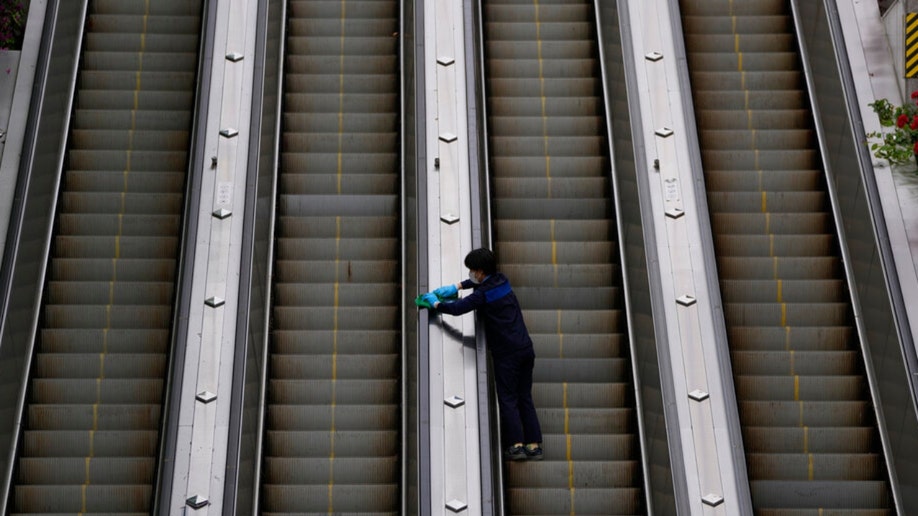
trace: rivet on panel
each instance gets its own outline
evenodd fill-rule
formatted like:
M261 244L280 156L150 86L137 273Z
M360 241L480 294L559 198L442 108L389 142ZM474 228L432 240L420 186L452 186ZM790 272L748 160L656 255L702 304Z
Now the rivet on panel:
M232 62L237 62L243 59L244 55L236 52L232 52L227 54L226 55L226 59Z
M464 399L458 396L454 395L444 400L445 404L452 408L457 408L461 406L465 403Z
M700 402L703 401L709 397L709 393L699 389L697 389L688 393L688 395L692 400Z
M671 129L666 127L662 127L662 128L656 130L655 133L657 135L665 138L670 136L675 132Z
M690 306L696 303L696 299L692 296L687 294L681 296L676 300L679 305L686 306Z
M195 495L186 499L186 504L194 509L198 509L203 507L209 504L209 500L205 497L201 495Z
M206 299L205 304L211 307L216 308L221 306L225 303L224 299L217 296L213 296Z
M650 61L654 62L659 61L663 57L662 53L661 53L657 51L653 51L646 54L645 53L645 58Z
M196 395L196 399L201 402L206 404L214 401L218 396L214 393L207 390L200 392Z
M238 130L237 130L233 128L225 128L220 131L220 135L226 137L226 138L230 138L234 137L238 135Z
M719 505L724 501L723 497L716 494L711 493L702 497L702 502L710 506L715 507Z
M458 513L468 508L467 504L457 499L454 499L446 503L446 507L453 512Z
M220 209L213 211L212 214L215 217L221 220L225 219L230 216L231 216L232 212L231 211L224 208L220 208Z

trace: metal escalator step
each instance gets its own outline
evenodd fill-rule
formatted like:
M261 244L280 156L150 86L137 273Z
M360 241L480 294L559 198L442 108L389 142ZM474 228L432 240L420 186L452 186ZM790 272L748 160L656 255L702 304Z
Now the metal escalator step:
M153 193L149 192L139 193L96 192L75 191L72 189L61 196L61 211L68 213L107 213L157 215L181 213L183 195L179 193Z
M83 457L56 457L52 458L21 458L19 465L19 481L31 485L132 485L152 483L155 459L151 457L108 457L87 459Z
M562 434L569 433L573 435L588 434L600 434L604 435L617 434L630 434L636 431L633 421L635 411L631 408L601 408L597 407L560 409L556 408L544 408L536 406L543 434Z
M397 353L401 345L398 331L393 329L357 330L346 329L332 330L275 330L271 332L275 353L284 354L330 354L336 351L341 354L388 354Z
M110 457L152 457L156 454L158 443L158 432L153 430L132 432L82 430L60 431L33 431L25 430L23 434L23 455L31 457L93 457L97 458Z
M614 334L624 327L624 313L620 311L601 310L579 311L562 310L529 310L524 307L523 313L530 333L535 334L543 333L548 334L555 334L559 333L568 334L575 333L598 334L603 333Z
M558 359L537 357L533 375L533 381L541 383L549 382L553 383L566 382L591 383L620 382L629 382L630 368L627 360L620 358L585 358L581 359L571 358ZM569 392L569 396L577 393Z
M582 3L558 3L540 2L537 7L529 2L489 3L485 7L485 15L490 23L499 22L511 22L519 20L523 16L530 17L534 22L536 12L541 20L550 20L555 23L562 22L582 21L593 15L590 5Z
M559 96L574 97L584 97L596 94L596 82L591 78L547 78L541 79L535 77L527 79L504 79L496 78L488 79L486 84L494 97L514 96L519 97L539 97L543 95L551 97Z
M509 22L488 22L484 30L486 39L494 41L520 40L529 41L589 40L593 39L593 27L591 23L579 21L566 21L556 22L543 20L537 26L535 16L530 20L516 20ZM529 12L534 13L530 7Z
M164 72L184 70L194 70L197 63L197 56L196 52L174 53L156 53L121 51L85 51L83 55L83 65L86 69L95 70L128 71Z
M811 148L817 144L816 132L810 129L792 129L788 128L772 129L765 129L761 128L745 129L709 130L700 131L700 136L705 142L705 148L709 150L741 150L745 149L763 151L773 149L806 149Z
M612 515L639 514L643 512L642 492L640 488L620 487L611 489L586 487L576 489L562 488L543 488L516 488L508 489L505 494L509 504L514 508L514 514L550 515L569 514L598 515Z
M161 408L158 404L102 404L98 405L31 405L28 409L28 427L33 430L86 430L93 429L99 431L142 431L159 429Z
M296 18L324 17L339 18L342 14L342 4L336 0L290 0L288 4L289 16ZM392 18L398 16L398 4L393 2L382 2L370 0L349 0L347 5L348 13L352 15L357 12L359 16L377 18L387 17Z
M839 258L830 256L824 257L722 257L719 261L719 269L721 278L730 279L757 280L772 280L776 279L789 280L829 280L839 278L842 271Z
M114 260L110 257L93 259L85 258L54 258L51 263L51 272L53 277L60 280L83 281L111 281L117 279L121 281L172 281L174 277L176 264L174 259L146 259Z
M44 515L59 514L71 515L92 513L97 514L118 514L122 516L129 516L133 513L146 515L151 504L153 490L151 485L79 485L55 485L39 486L17 485L13 494L15 506L19 514L40 514Z
M308 516L328 514L328 508L332 502L336 512L362 516L391 515L397 514L399 509L399 486L395 484L379 484L347 485L325 482L319 485L310 485L306 486L267 484L262 488L264 501L261 507L265 516ZM376 508L379 512L363 512L366 507Z
M353 173L379 173L388 174L398 169L398 155L394 153L350 153L340 154L336 152L332 153L311 153L286 151L281 154L281 170L317 171L345 175Z
M572 57L594 56L596 46L594 41L575 41L571 40L557 41L542 41L538 46L531 41L495 40L485 42L489 59L510 59L514 58L525 59L538 59L540 55L543 60L564 59Z
M611 201L607 198L580 199L572 198L552 198L534 198L530 199L512 198L495 199L492 203L493 216L497 219L519 219L523 220L542 219L560 219L565 220L599 219L608 215L611 211Z
M398 116L391 113L351 113L339 115L335 113L324 113L316 114L294 113L286 112L283 116L283 123L286 131L297 133L320 132L335 132L340 131L350 133L390 133L398 130Z
M818 162L819 158L817 149L800 150L792 149L790 150L765 150L759 151L737 150L702 150L704 163L710 163L710 168L719 169L757 169L769 171L779 169L812 169Z
M281 282L312 283L334 281L360 283L392 283L398 281L398 272L397 262L393 260L359 260L349 259L344 263L331 261L309 260L299 260L279 259L275 264L274 270L276 281Z
M813 213L809 212L797 213L769 213L714 213L711 217L713 229L718 234L757 234L762 235L777 234L831 234L833 220L828 212Z
M181 193L185 180L185 174L181 172L162 172L154 174L146 174L141 171L134 173L126 173L122 171L102 171L68 170L65 174L65 183L69 191L89 191L115 193L119 194L124 191L131 192L145 192L154 194Z
M55 305L45 307L44 312L48 327L69 328L159 328L168 327L171 322L171 304L160 306L109 306L103 305L81 306Z
M154 378L149 375L150 365L129 368L142 370L141 376L133 377L125 375L125 367L116 367L114 374L109 375L110 360L105 360L105 378L95 377L76 379L69 375L65 378L60 376L51 378L34 378L31 383L32 388L31 399L37 403L47 403L62 404L67 403L82 404L103 403L126 404L134 403L147 404L159 403L162 399L163 385L163 378ZM137 360L140 355L131 355L130 360ZM118 354L108 354L109 358Z
M575 264L560 263L556 264L509 264L501 267L504 273L511 279L513 284L528 285L532 287L563 285L571 287L591 287L597 285L610 285L614 277L618 277L619 267L614 264ZM512 232L509 238L522 238L523 234ZM498 231L497 234L505 234Z
M721 280L721 289L724 297L738 303L758 303L781 302L796 304L801 303L822 303L847 302L848 293L845 282L840 279L806 280L728 280Z
M282 355L274 353L271 358L272 377L276 379L316 379L337 380L337 384L341 389L348 380L397 378L400 365L398 354L384 355Z
M106 351L113 354L125 352L147 354L165 353L169 345L169 329L62 329L42 328L39 349L44 352L53 353L99 353Z
M361 36L347 36L343 41L340 35L321 37L311 36L305 37L288 37L289 51L284 61L286 73L295 74L314 74L321 71L335 74L360 72L369 73L383 70L386 62L396 66L397 58L393 55L396 51L399 40L391 35ZM343 63L340 58L342 49L346 52L347 58ZM383 113L388 110L377 110L376 113Z
M768 401L739 401L740 416L744 426L793 427L805 426L812 427L864 426L869 423L872 412L871 404L866 401L785 401L772 400Z
M193 98L193 92L181 91L158 90L154 91L142 90L136 93L131 90L79 90L77 93L76 110L115 110L130 111L134 110L145 111L160 109L171 111L178 110L186 106Z
M302 194L292 195L281 194L278 204L278 208L285 216L308 217L323 216L327 217L331 215L345 217L391 217L398 206L398 196L394 194L366 195L306 195Z
M835 241L831 234L811 234L803 235L781 234L757 235L728 234L715 236L715 244L724 256L738 257L743 256L755 257L760 256L811 257L828 256L835 252Z
M750 191L754 192L769 191L779 191L816 190L822 188L824 174L818 170L743 170L736 169L732 170L709 170L705 173L708 192L729 191Z
M686 45L694 53L723 52L727 50L736 50L743 53L796 51L796 42L793 35L787 33L769 34L712 34L696 33L685 35Z
M864 427L787 427L783 428L765 427L744 427L743 432L746 452L759 453L867 453L880 447L879 438L874 428Z
M270 431L266 432L265 448L265 455L272 457L283 455L287 457L329 457L333 448L336 457L396 456L400 452L399 433L393 430L359 432L347 431Z
M142 151L128 152L121 150L102 151L98 150L89 151L85 150L73 149L69 152L70 160L70 166L72 170L97 170L128 171L132 174L145 171L171 171L183 170L187 162L187 153L176 151Z
M614 255L615 247L614 243L609 241L589 241L585 242L575 241L569 241L521 242L511 241L509 242L498 242L495 246L496 253L500 258L502 263L511 264L541 264L558 263L575 264L614 263L618 259Z
M690 66L693 71L693 79L696 75L704 79L706 72L730 72L733 76L738 71L742 71L747 75L767 71L791 70L798 67L798 56L795 52L768 49L760 52L725 53L721 51L711 52L694 52L689 55ZM702 81L698 86L703 89L710 89L705 87L706 83ZM756 83L744 83L744 87ZM731 48L735 45L731 43Z
M627 434L611 435L573 435L569 436L556 434L545 435L542 444L545 461L566 461L570 452L570 460L577 462L582 461L628 461L639 454L637 436Z
M398 424L399 412L397 405L344 405L340 406L294 405L279 405L269 404L267 411L267 419L269 428L282 428L288 431L328 430L332 428L331 421L334 414L334 427L336 431L357 431L396 428Z
M48 303L53 304L105 304L109 303L120 304L161 304L170 302L173 294L173 284L169 282L91 282L51 281L48 285Z
M318 94L341 93L345 95L356 94L390 94L397 92L399 85L397 76L386 73L376 73L372 71L360 74L354 72L342 71L347 76L346 80L342 81L341 77L316 70L312 73L294 74L288 73L285 80L289 82L289 91L294 91L300 94ZM384 69L385 63L380 63L379 67Z
M397 194L399 186L399 177L394 174L382 174L378 173L366 174L349 174L340 176L336 174L284 174L280 179L281 187L283 191L291 193L306 193L324 195L364 195ZM297 224L297 220L291 220L291 224ZM312 225L307 221L303 226ZM395 219L392 217L386 217L383 219ZM295 217L290 219L299 219L302 217Z
M760 372L744 372L734 378L737 395L743 399L765 401L770 399L786 401L796 400L817 401L844 400L859 400L870 390L863 376L812 376L812 372L793 372L793 376L785 374L781 376L765 376ZM786 369L780 373L787 373Z
M400 402L398 398L400 391L396 373L390 376L382 376L374 371L364 376L345 370L335 381L311 379L320 376L327 376L326 371L319 374L308 374L310 379L301 379L297 377L290 379L283 379L291 370L296 369L296 365L284 369L281 374L276 375L269 382L272 403L287 404L328 404L333 402L340 405L355 404L396 404ZM383 357L366 354L364 362L379 361ZM280 360L286 360L296 355L273 354ZM306 355L300 361L310 360L317 355ZM346 369L350 367L346 360L341 364ZM372 369L380 369L379 364L371 364ZM344 377L356 376L345 381ZM398 357L394 353L390 357ZM392 368L388 363L384 366ZM328 365L325 360L320 361ZM372 455L376 451L367 453ZM340 358L348 355L339 355ZM364 370L371 369L367 366Z
M843 350L848 349L850 343L855 341L857 336L852 327L847 326L825 327L752 327L732 326L728 331L732 349L737 351L746 350L782 350L786 349L809 350Z
M152 53L156 52L173 53L197 53L198 39L197 34L164 34L160 33L146 34L134 32L91 32L86 35L85 42L86 51L102 51L137 52Z
M352 330L370 330L386 328L397 328L398 314L399 310L395 308L365 307L341 307L336 309L327 307L311 307L307 308L293 307L275 307L273 311L275 321L283 328L293 330L317 329L322 330L333 330L335 325Z
M95 380L100 378L113 379L156 379L164 376L167 365L165 356L161 354L131 354L127 353L111 354L104 353L94 354L37 353L35 366L35 378L78 378ZM88 388L95 389L105 387L117 388L118 384L100 384Z
M281 484L316 484L325 490L330 483L336 486L351 485L362 485L384 484L384 480L397 476L398 456L382 457L341 457L337 456L338 443L335 447L336 453L333 461L328 457L298 457L284 458L270 457L265 459L265 475Z
M495 180L493 184L493 191L501 200L514 199L601 199L608 197L610 187L609 180L604 177L563 178L563 180L557 180L547 177L519 178L511 179L507 178ZM596 223L601 223L606 221L597 220ZM594 222L592 219L586 222Z
M811 120L810 112L804 109L764 110L724 110L711 109L696 113L696 118L700 126L706 128L706 134L715 134L712 130L749 130L754 128L762 130L799 129L810 128Z
M602 132L605 126L605 121L598 116L586 114L579 116L573 114L566 116L556 116L549 118L543 118L541 114L536 114L528 117L518 116L489 117L489 122L491 129L495 134L523 136L527 137L547 135L552 136L593 136Z
M288 34L292 37L308 35L312 37L351 35L359 37L376 36L391 36L394 30L397 30L396 18L357 18L349 16L343 19L329 18L289 18L287 24Z
M374 284L373 289L368 289L366 284L313 283L308 285L284 283L277 283L274 290L275 303L285 306L332 306L337 303L343 306L394 306L399 303L400 287L396 284Z
M294 133L286 132L282 139L283 148L298 152L309 153L313 152L324 153L338 152L347 153L381 153L396 146L398 136L396 132L386 133Z
M578 461L572 466L567 460L543 461L537 469L523 462L509 462L506 467L511 471L507 474L509 490L520 487L533 488L572 488L578 490L586 488L636 487L640 481L640 465L635 461L624 460L620 461L597 461L588 459ZM583 509L578 506L578 514Z
M502 97L498 100L494 99L488 103L489 117L505 117L518 116L529 117L584 116L595 115L601 107L598 99L592 96L586 97L559 96L548 98L543 98L539 95L533 96L511 95ZM590 158L595 160L604 159L599 156L591 156ZM500 176L505 176L502 166Z
M279 238L277 241L278 257L287 260L338 260L344 262L355 260L371 260L376 257L383 256L394 256L399 242L394 238L367 238L360 240L353 238L334 239L316 238L309 239L303 238Z
M847 303L781 303L777 302L767 303L739 303L729 302L724 304L725 319L731 324L743 326L781 326L785 325L796 326L839 326L845 323L850 315L850 309Z
M883 509L890 506L888 487L885 481L853 481L811 480L795 481L773 480L754 480L749 483L754 502L757 498L770 503L761 507L764 512L771 508L777 512L771 514L786 514L779 509L807 508L831 515L837 509L841 510L835 514L852 515L877 514L877 512L860 512L869 509ZM887 514L895 512L883 510L879 514Z
M54 241L60 258L99 258L132 259L167 258L173 256L178 244L175 237L155 236L169 234L168 230L157 228L151 225L150 230L151 236L137 236L139 232L124 231L132 236L119 236L118 231L111 231L114 236L94 236L86 234L91 231L104 231L104 228L90 228L85 226L77 229L69 235L56 237ZM156 216L144 215L137 218L153 218ZM88 222L74 217L79 222ZM102 217L89 216L98 219Z
M188 133L184 131L150 131L142 130L134 131L112 130L94 130L80 129L71 131L71 145L82 150L114 150L128 148L139 151L180 151L188 146Z
M565 59L544 59L516 57L508 58L490 58L488 66L494 70L489 74L490 80L511 78L515 81L521 81L525 78L534 78L548 80L556 78L579 77L589 77L598 70L599 64L595 59L588 57L578 59L569 57Z
M582 287L558 287L554 286L536 287L515 287L514 292L524 306L533 310L554 308L568 310L588 310L598 306L609 308L624 308L619 305L622 300L622 290L618 287L606 287L594 286L586 288Z
M165 72L159 71L138 72L128 71L85 71L80 74L83 88L87 90L118 90L139 91L180 91L194 88L195 80L194 73L174 71ZM188 125L186 124L181 127L187 130Z
M846 375L857 374L860 357L859 353L854 351L802 351L790 350L788 351L738 351L732 353L733 368L738 375L775 375L779 374L804 376L813 375Z
M97 0L96 12L100 12L118 14L124 14L143 15L149 10L150 14L162 16L166 15L179 18L186 16L198 16L200 13L200 4L196 2L168 1L158 2L154 4L140 0Z
M762 34L793 33L793 22L790 16L782 15L730 16L715 16L707 15L701 16L687 15L683 14L682 21L685 33L690 34L698 33L731 34L737 33L746 34Z
M120 32L131 33L143 33L145 29L147 33L160 34L173 34L177 35L188 34L196 34L200 29L200 21L199 12L192 15L180 16L155 15L149 16L138 16L118 14L108 14L99 12L88 15L88 23L92 28L94 32L103 32L116 33ZM194 5L193 1L187 4Z
M584 383L590 380L575 378L573 383L549 383L542 381L534 384L532 390L534 399L538 399L540 408L565 408L616 407L630 406L633 402L633 393L630 384L625 382L613 383ZM547 359L538 357L539 367ZM595 360L603 355L597 355L592 358L584 358L584 360ZM567 357L563 360L570 360L576 363L578 359L571 357Z
M560 180L571 177L582 177L588 175L587 171L601 171L608 162L606 158L602 157L574 156L566 156L552 157L549 169L544 156L496 156L491 159L494 168L500 168L502 177L518 178L523 177L532 177L536 171L544 174L546 170L550 170L552 178Z
M589 358L599 356L623 356L623 347L627 345L624 335L592 334L552 335L546 334L535 334L531 336L533 342L536 356L540 358Z
M784 13L786 9L784 2L781 0L762 0L739 2L735 2L728 0L707 0L703 2L686 3L683 6L684 13L697 16L700 15L715 16L719 14L728 13L736 17L751 16L772 15Z
M711 109L724 110L782 110L807 109L808 101L803 91L786 91L778 95L771 91L760 90L746 91L696 91L692 92L696 110L707 110Z

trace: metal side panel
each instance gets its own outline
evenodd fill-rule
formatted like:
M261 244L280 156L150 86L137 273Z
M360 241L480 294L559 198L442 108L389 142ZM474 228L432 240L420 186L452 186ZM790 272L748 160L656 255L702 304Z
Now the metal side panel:
M891 487L898 512L903 515L918 511L918 396L918 358L892 250L875 174L867 148L859 143L864 140L863 123L841 24L839 8L834 2L795 2L793 4L798 35L804 52L804 65L809 77L808 82L822 144L821 149L833 195L834 214L842 230L840 239L853 295L865 357L891 481Z

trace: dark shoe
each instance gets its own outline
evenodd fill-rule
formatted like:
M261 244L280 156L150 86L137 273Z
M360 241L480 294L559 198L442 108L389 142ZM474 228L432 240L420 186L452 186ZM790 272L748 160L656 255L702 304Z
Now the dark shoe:
M510 460L517 461L522 460L526 460L528 456L527 452L524 446L509 446L505 451L505 456Z
M528 460L542 461L543 457L543 451L541 447L538 447L531 449L527 447L524 447L524 452Z

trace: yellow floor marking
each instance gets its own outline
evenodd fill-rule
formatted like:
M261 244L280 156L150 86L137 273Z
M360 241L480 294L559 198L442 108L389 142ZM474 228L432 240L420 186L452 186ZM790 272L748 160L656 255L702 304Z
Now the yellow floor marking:
M778 278L776 287L777 291L777 302L783 303L783 280L779 279Z
M780 325L784 327L787 323L787 307L786 303L781 303L781 318Z
M763 190L762 192L761 190L761 210L763 213L768 211L767 206L767 192Z
M789 364L790 372L791 376L796 374L795 367L795 350L790 350L789 355Z
M812 454L808 454L808 480L814 480L814 455Z
M805 453L809 453L808 442L808 426L804 426L803 429L803 452Z
M794 400L796 401L800 401L800 390L799 375L794 375Z
M341 236L341 216L336 216L335 257L335 278L333 300L333 327L332 335L333 339L331 383L331 399L330 408L331 412L329 433L330 439L329 466L328 495L328 514L334 513L334 499L333 490L335 483L334 471L336 420L336 396L337 374L338 342L339 331L340 285L339 277L341 262L340 250Z

